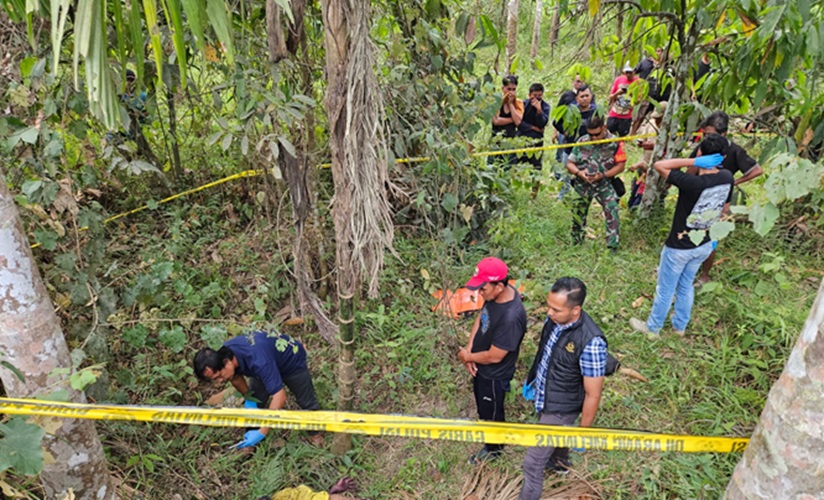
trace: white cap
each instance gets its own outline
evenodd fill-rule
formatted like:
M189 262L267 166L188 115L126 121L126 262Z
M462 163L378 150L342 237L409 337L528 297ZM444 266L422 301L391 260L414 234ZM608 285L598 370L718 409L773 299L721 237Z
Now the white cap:
M629 64L631 63L627 62L624 67L622 71L623 72L633 71L634 73L634 67Z

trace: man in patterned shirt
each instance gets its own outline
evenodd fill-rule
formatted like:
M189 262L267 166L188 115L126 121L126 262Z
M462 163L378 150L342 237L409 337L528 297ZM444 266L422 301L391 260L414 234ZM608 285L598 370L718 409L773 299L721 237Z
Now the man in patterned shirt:
M573 176L572 185L579 196L573 203L573 217L572 234L574 243L579 244L583 242L584 234L589 207L594 197L603 207L606 225L607 247L614 252L618 250L619 238L618 198L612 183L613 178L621 173L624 169L626 158L622 142L611 142L600 144L574 147L566 165L569 172ZM613 137L608 131L601 116L594 113L586 123L587 134L581 137L578 142L596 141Z
M605 376L615 370L613 357L608 364L607 342L600 329L582 308L586 295L586 285L579 278L565 277L555 282L547 298L548 315L544 325L538 350L524 388L524 396L533 400L540 424L571 426L581 414L580 427L591 427L595 418L601 397ZM527 450L523 465L524 483L518 500L538 500L541 496L543 485L543 472L547 466L560 473L566 473L570 464L568 448L532 447Z
M194 372L199 379L221 384L229 381L246 399L245 408L266 408L274 410L282 409L286 400L285 386L289 388L296 398L298 406L304 410L318 410L319 406L308 367L306 350L302 344L288 335L277 332L266 332L260 331L230 339L217 351L207 348L200 350L194 358ZM244 440L236 445L237 448L253 447L263 440L270 430L267 426L247 431ZM316 432L310 432L310 441L315 445L323 444L323 436ZM260 401L254 403L249 396Z

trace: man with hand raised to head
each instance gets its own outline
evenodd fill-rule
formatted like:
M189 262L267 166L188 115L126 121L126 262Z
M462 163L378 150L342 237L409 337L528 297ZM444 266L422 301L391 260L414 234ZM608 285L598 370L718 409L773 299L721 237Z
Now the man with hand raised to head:
M715 242L711 241L709 230L713 224L719 220L726 204L730 201L734 179L731 171L720 168L728 149L728 141L718 134L706 134L700 145L697 158L677 158L658 161L652 166L662 177L679 189L672 225L660 257L655 297L648 320L644 322L636 318L629 319L632 328L647 335L651 339L657 339L675 298L672 326L676 335L683 336L690 318L694 299L694 279L702 263L713 252ZM681 167L698 167L698 176L679 171Z
M526 312L517 290L508 283L508 267L501 259L487 256L478 263L474 276L464 285L471 290L478 290L485 303L473 326L467 346L459 350L458 357L473 377L473 387L479 418L483 420L505 422L504 400L514 374L520 346L526 331ZM468 458L472 465L496 459L502 452L503 444L485 444L483 448Z
M273 410L283 409L286 399L284 386L288 387L295 396L299 407L304 410L318 410L319 406L308 367L306 350L302 344L288 335L277 332L265 332L259 331L229 339L218 351L207 348L200 350L194 358L194 372L199 379L222 384L228 381L245 397L245 408L265 408ZM237 448L253 447L265 438L270 429L266 426L259 429L246 431L243 441L237 444ZM316 432L310 432L310 441L316 445L322 444L323 436ZM250 396L260 402L251 401Z

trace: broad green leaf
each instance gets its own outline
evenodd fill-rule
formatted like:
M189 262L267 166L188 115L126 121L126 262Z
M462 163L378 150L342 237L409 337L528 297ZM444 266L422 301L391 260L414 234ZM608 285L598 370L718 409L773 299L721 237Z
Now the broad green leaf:
M445 193L441 202L441 205L447 212L452 213L455 209L457 207L458 201L457 197L452 193L447 192L449 193Z
M119 1L111 1L107 3L111 8L113 16L117 39L118 56L122 70L126 67L127 61L126 32L128 28L124 21L122 7L122 3Z
M221 146L224 151L228 150L231 145L233 140L233 136L231 133L227 133L224 137L221 143Z
M171 21L172 38L177 60L178 67L180 72L180 86L186 87L187 76L186 46L184 40L181 0L164 0L164 5L167 16Z
M97 380L97 376L91 369L85 369L74 373L70 377L70 384L72 388L79 391L83 391L87 387L92 384Z
M181 326L178 325L171 329L165 329L160 332L158 336L161 343L170 349L175 353L181 352L187 343L187 337Z
M205 6L202 0L182 0L183 9L186 15L186 20L196 44L198 48L201 52L205 52L206 48L202 18L202 14Z
M784 185L782 181L782 177L783 171L777 171L768 177L764 185L768 200L775 205L777 205L783 202L785 198L785 192Z
M6 424L0 424L0 473L10 468L14 470L16 474L30 476L39 474L43 465L43 451L41 447L41 441L46 432L37 425L28 423L21 417L12 417Z
M688 232L688 236L691 242L695 245L700 245L704 239L706 235L706 230L692 230Z
M206 10L207 17L225 51L227 59L230 64L234 64L233 43L228 8L224 0L206 0L207 5Z
M95 0L78 0L75 12L74 25L74 35L73 40L74 44L73 61L73 71L75 88L79 90L79 64L81 56L85 57L88 53L94 19L93 10ZM59 54L56 55L55 61L59 61Z
M293 144L284 136L278 136L278 141L281 145L287 152L287 153L293 157L297 157L295 148Z
M14 147L18 142L22 141L28 144L34 144L37 140L39 134L38 129L32 126L22 129L16 131L8 138L7 142L10 147Z
M145 51L144 44L144 34L142 26L142 16L140 2L132 1L129 15L129 30L132 38L133 52L135 56L136 72L137 78L135 92L139 92L143 84L144 62L144 55Z
M248 137L249 136L245 135L241 138L241 153L245 156L247 155L248 151L249 142Z
M734 230L735 226L734 222L728 221L718 221L710 227L709 234L712 240L718 241L726 237Z
M772 228L779 215L779 211L777 207L769 201L766 205L762 206L758 204L753 204L751 208L749 218L753 225L754 230L760 235L763 236L767 234Z
M221 325L206 325L200 328L200 337L208 347L215 349L219 349L228 336L226 328Z
M154 55L157 74L157 88L162 87L163 49L157 17L157 8L155 0L143 0L143 4L144 14L148 31L149 31L150 39Z
M212 136L211 135L207 141L207 146L211 146L215 144L220 138L223 134L223 132L222 131L214 133Z

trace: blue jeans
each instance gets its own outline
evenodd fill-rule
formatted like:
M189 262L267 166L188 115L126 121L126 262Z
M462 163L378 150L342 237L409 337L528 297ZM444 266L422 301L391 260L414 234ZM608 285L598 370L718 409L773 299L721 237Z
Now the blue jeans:
M653 333L659 333L664 324L674 297L675 301L674 311L672 322L673 329L681 331L685 330L689 321L694 300L694 288L693 283L700 266L713 250L712 242L708 242L694 249L675 249L665 246L661 253L655 297L650 315L647 321L647 326Z

